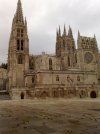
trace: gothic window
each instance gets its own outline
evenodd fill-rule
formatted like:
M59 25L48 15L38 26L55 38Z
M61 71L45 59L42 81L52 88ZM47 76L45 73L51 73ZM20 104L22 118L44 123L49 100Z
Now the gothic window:
M70 59L68 55L68 66L70 66Z
M61 89L60 92L60 97L64 97L64 89Z
M17 29L17 37L20 37L20 29Z
M77 76L77 81L80 81L80 76Z
M21 33L23 34L23 29L21 29Z
M32 82L33 84L35 80L33 76L32 78Z
M21 37L23 37L23 29L21 29Z
M18 27L17 32L17 37L23 37L23 33L24 33L23 29L19 29Z
M22 55L19 55L18 58L18 64L23 64L23 59Z
M49 70L52 70L52 59L50 57L49 62Z
M70 76L68 74L67 78L67 82L71 81L70 80Z
M56 79L56 81L59 81L59 76L57 74Z
M34 65L33 60L32 62L30 59L29 64L30 69L34 69Z
M77 55L75 53L75 61L77 64Z
M17 50L20 50L20 40L17 40Z
M70 44L67 44L67 47L69 51L70 49Z
M23 45L24 41L22 39L21 41L21 50L23 50Z
M65 45L65 40L63 40L63 45Z

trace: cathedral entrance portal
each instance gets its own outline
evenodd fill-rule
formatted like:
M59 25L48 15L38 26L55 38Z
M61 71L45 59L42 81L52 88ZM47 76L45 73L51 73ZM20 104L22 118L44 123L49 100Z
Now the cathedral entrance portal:
M46 97L50 97L49 96L48 92L44 91L45 92L42 92L40 96L41 98L46 99Z
M54 90L53 92L53 96L54 98L58 98L59 96L59 91L58 90Z
M93 98L97 98L97 95L95 91L93 91L90 93L90 97Z

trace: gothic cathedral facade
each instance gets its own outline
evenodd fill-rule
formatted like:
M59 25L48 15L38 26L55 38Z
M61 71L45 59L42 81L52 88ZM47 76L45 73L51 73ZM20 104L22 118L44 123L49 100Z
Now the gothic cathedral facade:
M80 32L78 32L77 47L78 48L76 48L74 39L71 27L70 26L67 34L66 29L64 25L64 30L62 35L60 27L57 31L56 40L56 50L55 55L47 54L43 53L40 55L30 55L29 52L29 41L27 29L27 22L25 18L24 20L22 9L21 1L19 0L18 0L17 9L15 15L13 19L11 33L9 42L8 57L8 90L12 99L20 99L26 98L26 99L30 98L32 99L36 97L37 98L46 98L50 97L57 98L61 97L64 98L78 97L83 98L88 97L95 98L100 96L100 54L98 48L98 47L95 35L93 38L89 37L85 37L80 35Z

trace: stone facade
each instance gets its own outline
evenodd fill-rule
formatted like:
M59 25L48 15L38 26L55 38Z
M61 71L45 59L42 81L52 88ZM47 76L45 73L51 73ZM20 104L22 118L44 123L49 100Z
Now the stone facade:
M24 20L22 11L21 2L22 1L18 0L17 8L16 13L13 20L11 34L9 43L8 58L8 89L12 99L20 99L26 98L26 99L30 98L32 99L36 97L37 98L44 98L51 97L56 98L63 97L67 98L74 97L90 97L95 98L100 96L100 54L98 48L98 47L95 35L93 38L81 36L79 32L78 31L77 50L76 48L74 39L71 27L70 26L67 34L66 29L64 25L64 30L62 35L60 27L57 31L56 44L56 50L55 55L51 55L43 53L40 55L29 55L29 40L27 30L27 23L26 19Z
M8 89L7 88L7 77L8 79L7 74L7 70L3 68L0 68L0 91Z

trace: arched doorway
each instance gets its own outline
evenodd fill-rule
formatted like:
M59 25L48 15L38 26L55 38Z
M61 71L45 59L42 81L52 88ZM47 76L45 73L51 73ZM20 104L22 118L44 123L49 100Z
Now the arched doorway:
M85 90L81 90L80 95L79 93L80 98L85 98L86 96L86 91Z
M90 97L93 98L97 98L97 95L95 91L93 91L90 93Z
M54 90L53 92L53 96L54 98L58 98L59 96L59 91L58 90Z
M22 91L21 95L21 99L24 99L24 93Z
M60 92L60 97L62 97L63 99L64 95L64 89L61 89Z
M44 99L47 97L49 97L49 96L48 92L45 91L41 93L40 97Z

